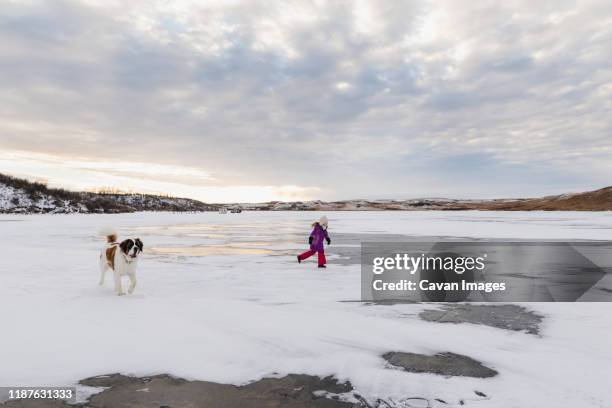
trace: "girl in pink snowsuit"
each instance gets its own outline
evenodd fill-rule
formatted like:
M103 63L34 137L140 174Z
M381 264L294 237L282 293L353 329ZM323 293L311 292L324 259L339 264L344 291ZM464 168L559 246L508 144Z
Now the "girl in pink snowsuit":
M298 262L300 263L314 254L315 252L318 253L318 268L325 268L326 261L323 241L326 240L328 245L331 243L327 230L328 226L328 221L326 216L322 216L319 221L313 224L313 230L311 233L309 238L310 250L307 251L297 256Z

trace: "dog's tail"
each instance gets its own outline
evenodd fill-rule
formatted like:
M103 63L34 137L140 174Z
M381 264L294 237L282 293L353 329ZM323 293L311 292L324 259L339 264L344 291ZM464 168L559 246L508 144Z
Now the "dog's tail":
M100 230L99 234L102 236L106 237L106 240L109 244L117 242L118 235L115 229L110 227L105 227Z

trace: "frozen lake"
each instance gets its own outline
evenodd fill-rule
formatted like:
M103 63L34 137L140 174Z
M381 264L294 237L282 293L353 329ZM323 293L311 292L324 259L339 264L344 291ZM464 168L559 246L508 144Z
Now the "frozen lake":
M360 265L355 259L360 239L401 236L408 237L521 238L607 240L612 239L612 213L378 212L329 212L331 244L328 253L328 269L317 269L314 259L298 265L294 256L306 249L311 223L322 214L310 212L247 212L240 214L185 214L147 213L112 215L0 216L4 267L0 268L0 316L4 328L0 337L0 386L70 385L85 377L116 372L138 375L166 373L190 379L241 384L267 376L302 373L349 380L362 396L398 400L411 396L427 397L435 407L435 397L456 405L460 400L476 406L507 407L606 407L612 400L608 377L612 354L607 338L612 329L611 303L540 303L523 305L544 316L539 336L474 324L442 324L420 320L419 312L439 306L434 304L366 305L360 302ZM138 270L138 286L133 296L115 297L107 275L106 287L99 287L98 254L104 243L97 233L103 225L116 227L121 237L141 237L146 249ZM500 372L498 376L486 379L410 373L390 368L380 356L389 351L424 353L451 352L468 356ZM484 392L488 398L475 398L474 389Z

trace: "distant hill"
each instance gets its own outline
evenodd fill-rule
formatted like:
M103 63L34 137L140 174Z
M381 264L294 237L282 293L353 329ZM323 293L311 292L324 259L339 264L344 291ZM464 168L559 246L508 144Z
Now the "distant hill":
M93 193L87 192L74 192L61 189L48 188L45 184L30 181L0 174L0 213L121 213L141 211L217 211L220 206L185 198L178 198L144 194Z
M458 210L525 211L612 211L612 187L607 187L602 189L589 192L551 196L540 198L515 199L465 200L434 198L429 199L393 200L350 200L329 202L319 201L287 202L272 202L256 204L232 204L246 210L275 211L287 210L292 211L369 211L384 210L388 211L443 210L449 211Z
M141 211L172 211L181 212L204 211L216 211L220 208L239 208L244 210L261 211L396 211L435 210L454 211L458 210L523 211L612 211L612 186L589 192L523 199L463 200L435 198L429 199L394 200L349 200L328 202L322 201L308 201L286 202L275 201L262 203L210 204L191 199L144 194L131 194L76 192L50 188L43 184L0 174L0 213L119 213Z
M484 204L478 209L493 210L530 211L536 210L545 211L612 211L612 186L593 191L571 194L565 194L540 198L516 200L494 200Z

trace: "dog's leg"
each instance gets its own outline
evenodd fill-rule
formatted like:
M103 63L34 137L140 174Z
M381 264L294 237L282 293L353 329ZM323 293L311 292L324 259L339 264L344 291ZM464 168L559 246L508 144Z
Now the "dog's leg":
M100 262L100 267L101 273L99 285L102 286L104 283L105 277L105 273L109 268L107 263L103 257L101 257Z
M121 277L120 273L116 270L114 271L115 291L119 297L125 294L122 289Z
M137 281L136 282L136 277L134 273L130 273L129 275L130 281L130 285L128 291L129 294L132 294L135 288Z
M104 284L106 268L103 266L101 266L101 274L99 284L101 286L105 285Z

